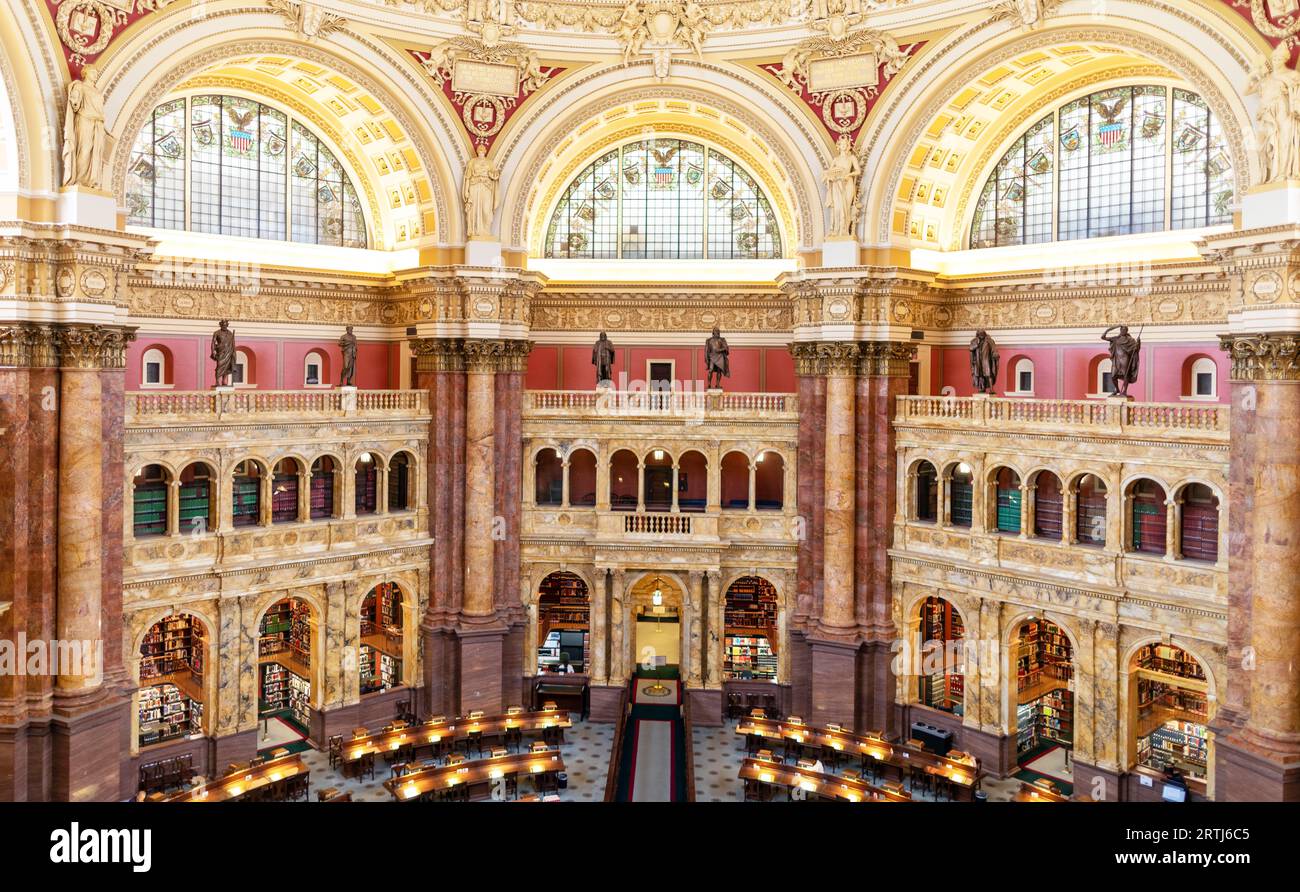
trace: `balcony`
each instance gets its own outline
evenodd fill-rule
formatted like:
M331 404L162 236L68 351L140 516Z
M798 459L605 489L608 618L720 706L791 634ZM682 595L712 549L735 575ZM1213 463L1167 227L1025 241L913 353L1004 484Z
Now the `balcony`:
M752 393L687 390L660 391L648 390L619 391L605 389L594 391L529 391L524 394L523 410L525 417L594 421L620 417L632 419L714 419L722 421L768 420L798 422L797 395L790 393Z
M427 390L360 390L322 389L294 391L260 391L256 390L136 392L126 394L125 411L126 425L226 422L296 419L307 420L360 417L381 418L428 414Z

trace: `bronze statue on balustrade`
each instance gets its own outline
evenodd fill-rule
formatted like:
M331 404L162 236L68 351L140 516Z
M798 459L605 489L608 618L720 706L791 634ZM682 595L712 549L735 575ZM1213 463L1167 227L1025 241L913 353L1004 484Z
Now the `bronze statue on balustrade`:
M999 368L1000 358L996 343L983 329L976 331L976 336L970 343L971 378L974 392L980 394L994 394Z
M614 357L614 347L607 337L605 332L601 331L598 339L593 348L592 357L592 363L596 368L596 374L597 386L608 385L612 380Z
M1114 396L1128 397L1128 386L1136 380L1139 371L1141 342L1140 336L1136 338L1130 335L1127 325L1119 325L1106 329L1101 338L1109 343L1112 380L1115 386ZM1119 334L1113 336L1109 333L1119 328Z
M340 337L338 344L342 353L342 366L340 378L340 386L354 386L354 381L357 353L357 339L353 332L353 326L347 325L344 334Z
M219 329L212 334L210 358L216 363L214 387L230 386L227 379L233 379L235 368L236 349L234 332L230 330L228 319L219 321Z
M721 388L722 377L730 377L729 360L729 347L725 338L721 337L719 328L715 326L712 331L712 336L706 340L705 349L705 361L707 376L707 385L708 389Z

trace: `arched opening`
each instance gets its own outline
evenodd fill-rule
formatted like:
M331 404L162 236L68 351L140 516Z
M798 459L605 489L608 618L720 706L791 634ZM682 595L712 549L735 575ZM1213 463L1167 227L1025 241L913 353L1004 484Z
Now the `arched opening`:
M616 511L634 511L638 503L639 462L636 454L629 450L618 450L612 456L610 462L610 507Z
M1131 713L1131 728L1136 764L1165 773L1174 773L1202 781L1207 778L1210 713L1207 676L1199 661L1183 649L1171 644L1154 642L1141 646L1134 654L1129 664Z
M374 514L377 510L378 482L378 459L375 454L368 452L363 452L358 458L355 465L355 512L358 516Z
M757 576L743 576L733 582L726 591L724 606L724 654L723 673L726 680L749 680L776 681L778 669L778 601L776 589L768 580Z
M590 603L588 588L585 582L573 572L561 571L552 573L544 578L538 590L538 637L537 670L539 674L548 672L579 673L587 671L587 655L589 651Z
M141 364L141 387L145 389L154 388L165 388L171 386L173 380L172 375L172 365L170 353L164 346L156 345L145 350L142 355Z
M255 355L250 351L244 348L237 348L235 354L234 369L232 375L232 383L237 386L248 387L255 387L257 380Z
M681 610L685 595L671 576L646 575L632 587L629 598L633 608L634 629L632 662L640 666L660 669L682 666L682 623Z
M1200 354L1188 357L1184 362L1181 393L1185 399L1210 401L1218 399L1218 368L1214 359Z
M1060 542L1062 538L1063 512L1062 484L1059 476L1049 471L1040 471L1034 477L1034 537Z
M665 512L671 510L673 499L672 481L673 475L673 457L663 449L654 449L644 460L644 506L646 511Z
M1075 485L1076 514L1075 523L1075 540L1078 544L1105 547L1107 534L1106 509L1106 484L1094 474L1084 474Z
M1166 553L1167 539L1167 515L1166 496L1163 488L1153 480L1143 478L1132 483L1129 488L1131 551L1162 556Z
M271 605L260 620L258 645L259 685L258 717L267 720L258 748L279 746L305 738L311 726L311 676L313 661L313 612L308 602L295 598L286 598Z
M559 448L544 448L537 453L535 461L536 504L540 506L558 506L562 504L563 475L563 464Z
M235 527L256 525L260 524L261 506L261 491L263 472L261 465L256 461L250 459L239 462L235 467L233 473L232 500L232 523Z
M179 532L189 535L205 532L213 528L212 506L215 502L214 493L214 475L210 467L204 463L197 462L187 466L181 471L179 493Z
M413 483L413 460L407 452L397 452L389 462L387 502L388 511L392 512L409 510L415 501L411 496Z
M779 510L783 509L784 485L784 459L778 452L768 450L758 453L755 459L755 507L760 510Z
M1012 368L1011 382L1014 389L1009 392L1019 395L1030 396L1034 395L1035 377L1035 366L1033 361L1025 356L1014 361Z
M365 695L384 692L401 685L403 681L402 662L403 658L404 616L401 591L395 583L387 582L373 587L361 602L360 625L361 640L359 666L361 695Z
M295 458L281 459L275 466L272 481L272 523L295 522L298 518L299 492L301 465Z
M952 468L949 480L949 520L952 526L968 528L972 526L973 514L973 479L971 466L962 461Z
M304 360L303 378L305 387L328 387L328 360L326 355L320 351L313 350L308 353Z
M336 462L330 456L322 456L313 462L311 473L310 518L314 520L335 517L335 478Z
M571 506L584 507L594 507L596 503L596 455L588 449L576 449L569 456L569 498Z
M1018 534L1021 528L1023 504L1020 477L1012 468L1003 467L996 470L993 476L996 498L994 527L997 532Z
M938 515L938 496L939 492L937 471L934 465L927 461L921 461L917 467L916 474L915 503L915 514L917 520L925 522L936 522Z
M1179 541L1179 552L1184 559L1212 562L1218 561L1219 523L1219 501L1213 490L1204 484L1193 483L1183 488L1180 508Z
M1090 364L1090 372L1089 379L1092 390L1090 396L1097 397L1107 397L1113 395L1116 391L1116 386L1113 379L1112 368L1112 362L1109 357L1105 355L1094 357Z
M168 502L170 486L170 476L163 466L156 464L150 464L141 469L133 481L133 535L137 538L166 535L168 531Z
M148 629L140 645L139 746L143 747L189 736L202 734L204 730L204 676L207 635L204 625L192 614L180 613L166 616Z
M1073 675L1072 646L1064 631L1054 623L1043 619L1030 619L1020 626L1015 641L1017 760L1021 768L1066 784L1073 783L1069 757L1073 744L1073 694L1070 688Z
M964 708L964 625L959 613L948 600L931 595L920 604L919 653L920 657L919 696L921 702L933 708L962 716Z
M729 452L721 459L721 507L725 510L747 510L749 506L749 457L739 452Z
M681 455L678 461L678 507L681 512L703 512L707 510L708 490L708 469L706 456L697 451L687 451Z

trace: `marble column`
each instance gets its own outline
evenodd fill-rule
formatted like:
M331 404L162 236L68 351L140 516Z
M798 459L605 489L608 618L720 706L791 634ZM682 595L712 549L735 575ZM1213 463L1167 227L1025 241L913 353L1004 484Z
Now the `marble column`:
M1223 336L1222 345L1232 358L1233 403L1231 448L1232 498L1230 513L1233 570L1229 580L1229 692L1225 709L1240 710L1234 723L1230 713L1215 721L1217 799L1228 800L1300 800L1300 643L1300 512L1300 439L1295 434L1300 422L1300 333Z
M495 570L494 562L495 544L494 516L496 471L494 451L495 371L500 342L467 342L466 399L465 433L466 437L464 539L465 547L463 577L464 598L463 611L466 617L483 618L494 613Z
M613 685L621 685L626 679L631 667L625 664L625 637L635 633L629 628L626 604L628 594L626 590L625 573L621 568L613 570L609 615L608 619L609 633L608 682Z
M798 379L798 407L799 415L797 481L795 494L803 535L798 539L796 589L793 601L794 625L802 625L814 611L814 579L816 568L813 554L814 540L821 523L814 508L815 493L821 490L824 481L816 475L813 456L824 447L821 441L822 417L817 411L816 389L819 382L825 383L819 376L821 365L815 344L794 344L790 347Z
M825 493L823 578L824 596L820 621L821 627L841 632L853 629L856 625L854 577L856 452L855 447L855 379L861 347L855 343L827 343L819 345L827 370L826 389L824 489Z
M724 615L724 598L721 588L721 570L708 570L706 574L708 583L707 593L703 596L707 605L707 633L709 638L706 668L706 687L719 689L722 685L723 656L725 640Z
M703 685L703 667L702 630L704 623L704 613L707 609L703 591L703 571L691 570L689 574L689 601L690 609L688 617L684 617L685 633L683 653L687 654L687 686L697 688Z
M590 683L593 687L607 685L609 673L607 658L608 612L608 567L594 567L591 575L595 588L589 593L590 613L590 630L591 656Z

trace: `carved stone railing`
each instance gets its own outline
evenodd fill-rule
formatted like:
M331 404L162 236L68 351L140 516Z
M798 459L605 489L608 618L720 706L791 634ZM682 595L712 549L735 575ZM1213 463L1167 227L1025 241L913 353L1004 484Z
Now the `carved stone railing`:
M313 420L334 417L375 417L428 415L428 391L414 390L362 390L324 389L317 390L256 391L147 391L126 393L125 417L128 425L192 422L198 423L309 416Z
M665 535L690 535L692 531L691 516L682 514L629 514L624 516L624 532L631 533L645 533Z
M922 396L900 396L897 401L895 423L902 425L925 425L931 423L946 427L973 428L985 427L1037 432L1068 433L1101 436L1134 436L1227 442L1230 430L1230 407L1218 404L1146 403L1117 400L1050 400L988 397Z
M681 390L668 391L638 390L623 391L599 390L595 391L527 391L524 395L523 414L538 417L715 417L785 420L797 420L797 395L790 393L731 393L715 391Z

